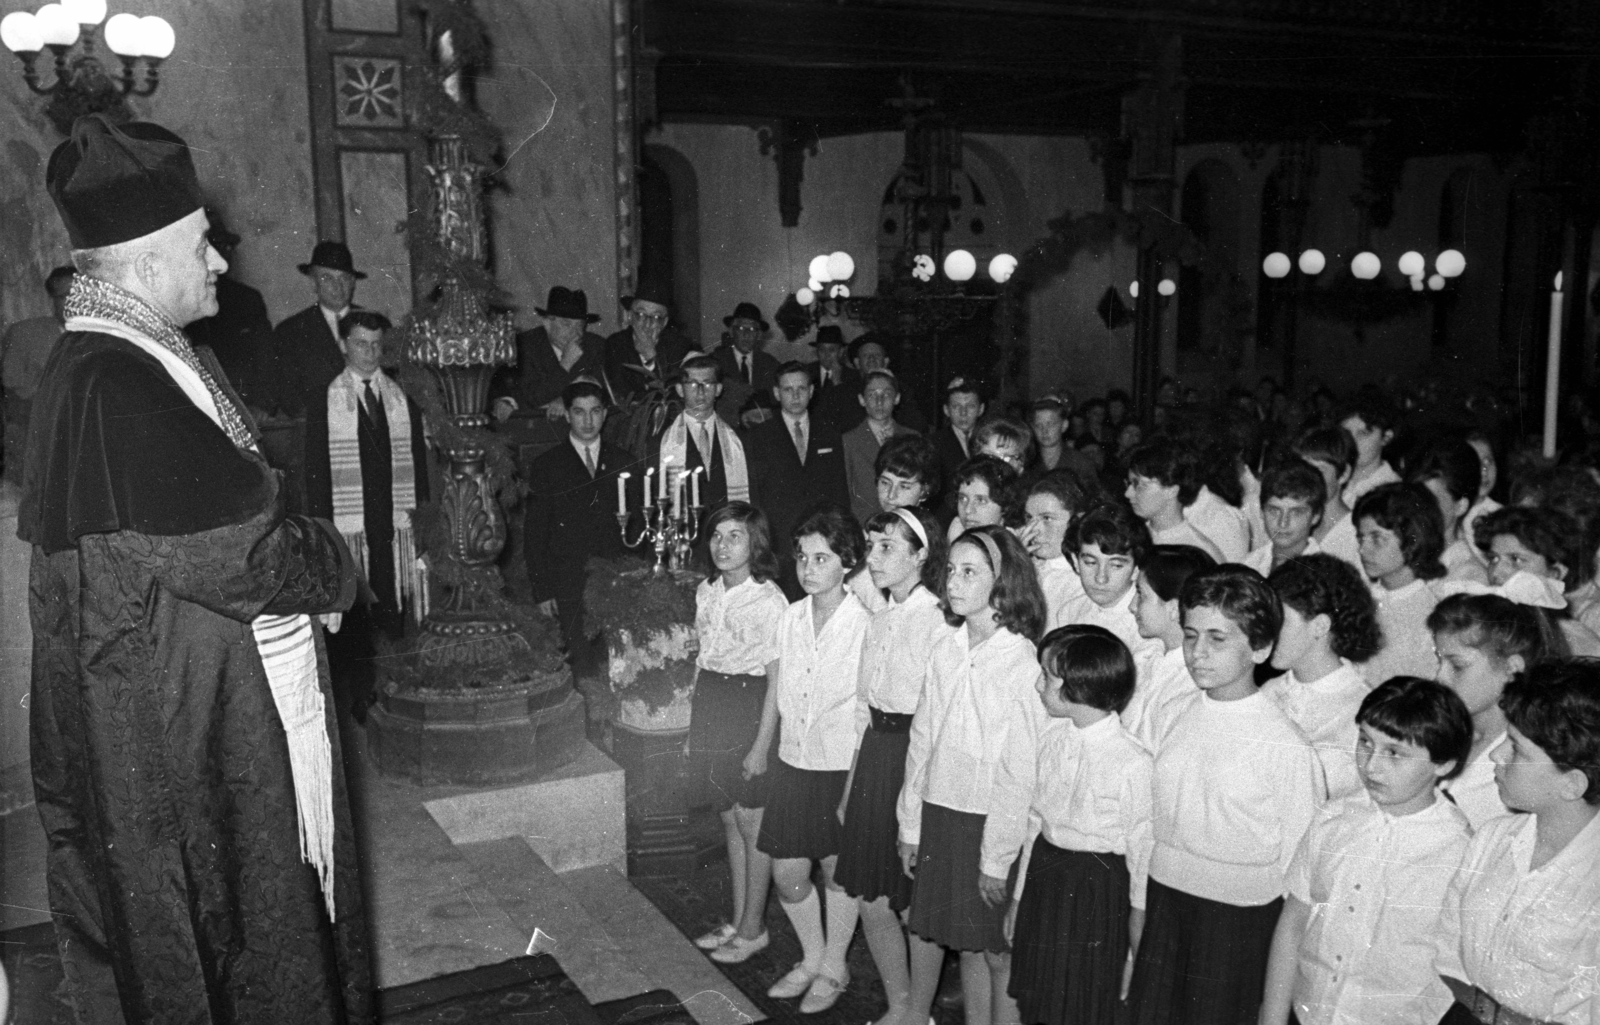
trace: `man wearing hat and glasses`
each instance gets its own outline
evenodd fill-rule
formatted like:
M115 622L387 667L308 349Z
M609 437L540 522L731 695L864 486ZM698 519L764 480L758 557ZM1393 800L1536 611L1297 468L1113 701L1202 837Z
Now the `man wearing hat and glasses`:
M372 1020L364 903L317 616L346 610L356 591L354 563L331 523L283 514L278 475L258 456L254 424L208 352L191 347L181 328L216 311L215 281L228 265L207 242L207 220L188 146L153 123L114 124L90 114L50 157L45 182L66 227L78 272L65 303L65 330L42 374L29 438L18 536L32 546L30 610L33 635L31 749L37 806L47 837L48 893L67 985L79 1022L365 1023Z
M664 386L677 375L681 363L698 349L670 324L669 301L664 289L657 285L646 282L635 295L623 296L621 304L627 311L626 327L605 339L605 377L616 400L620 404L645 392L651 385Z
M556 285L549 290L546 307L534 309L541 319L541 325L517 335L518 364L514 371L502 370L494 379L492 412L502 422L516 411L553 420L566 420L566 409L561 397L567 386L584 377L605 382L605 339L585 329L600 317L589 312L585 291Z
M317 300L314 304L281 322L274 331L279 369L284 378L280 385L280 402L286 413L298 416L325 401L327 386L345 369L345 358L338 331L338 323L352 308L357 283L367 275L355 269L351 252L343 242L321 241L316 244L309 262L298 265L298 270L310 279Z
M777 360L759 347L769 327L758 306L750 302L739 302L730 316L723 318L727 330L722 337L724 343L712 353L721 369L723 391L717 402L717 412L728 422L747 426L766 420L774 406L770 392L776 385Z

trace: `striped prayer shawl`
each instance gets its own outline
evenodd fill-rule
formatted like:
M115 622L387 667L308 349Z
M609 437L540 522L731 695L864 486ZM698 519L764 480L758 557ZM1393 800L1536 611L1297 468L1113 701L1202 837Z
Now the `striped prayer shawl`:
M382 400L390 436L391 500L395 533L392 548L394 575L400 603L412 602L414 614L420 619L426 612L426 566L418 560L411 514L416 507L416 478L412 453L411 420L405 393L393 379L381 371L372 378L373 388ZM348 367L328 386L327 401L330 469L334 523L361 564L363 576L370 576L370 552L366 535L362 470L358 437L360 406L364 396L364 382Z

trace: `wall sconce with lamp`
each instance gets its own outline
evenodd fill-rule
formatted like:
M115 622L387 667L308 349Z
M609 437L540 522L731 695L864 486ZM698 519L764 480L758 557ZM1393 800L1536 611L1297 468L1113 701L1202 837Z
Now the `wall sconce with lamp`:
M120 121L132 118L126 104L126 96L151 96L159 86L159 66L175 49L176 35L168 21L156 16L139 17L124 12L107 19L106 0L65 0L47 4L34 13L15 11L0 19L0 41L22 61L24 80L32 92L49 98L44 111L61 134L69 134L76 117L91 113L105 113ZM121 74L113 80L95 54L95 36L104 21L104 45L121 60ZM55 81L42 86L36 62L45 48L54 55ZM75 45L81 51L72 56Z

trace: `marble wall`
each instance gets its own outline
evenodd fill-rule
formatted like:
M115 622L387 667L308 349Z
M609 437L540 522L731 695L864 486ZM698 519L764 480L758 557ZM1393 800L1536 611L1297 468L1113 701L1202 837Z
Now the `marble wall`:
M307 259L315 239L302 8L300 0L254 0L250 3L216 3L211 0L153 0L138 9L139 14L159 13L174 25L178 47L161 68L162 84L153 97L132 101L137 115L169 127L190 142L201 181L242 240L237 253L237 275L263 292L273 317L285 316L311 302L309 287L294 265ZM61 139L40 112L40 99L25 90L15 62L8 60L0 100L0 139L5 139L0 173L0 322L49 312L42 282L49 269L68 260L66 236L43 187L45 162Z

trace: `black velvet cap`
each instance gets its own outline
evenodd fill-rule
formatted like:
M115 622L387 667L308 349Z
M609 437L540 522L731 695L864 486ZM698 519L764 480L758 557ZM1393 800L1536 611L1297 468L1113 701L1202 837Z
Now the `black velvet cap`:
M63 221L73 249L99 248L140 238L186 217L204 204L189 148L181 138L155 123L139 122L116 125L99 113L78 117L69 139L54 150L47 166L46 185Z

